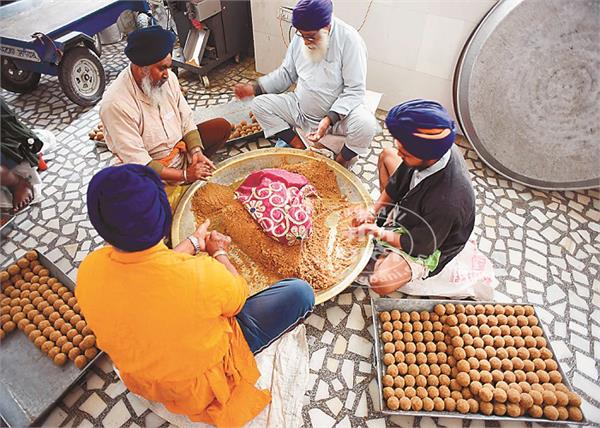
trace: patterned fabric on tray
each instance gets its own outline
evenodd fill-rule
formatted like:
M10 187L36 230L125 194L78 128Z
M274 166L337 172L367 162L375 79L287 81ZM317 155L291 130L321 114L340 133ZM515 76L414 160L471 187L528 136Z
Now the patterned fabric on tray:
M279 169L264 169L250 174L236 191L235 196L241 203L268 236L281 243L292 246L309 237L312 231L312 220L313 208L308 196L316 196L316 191L304 176Z

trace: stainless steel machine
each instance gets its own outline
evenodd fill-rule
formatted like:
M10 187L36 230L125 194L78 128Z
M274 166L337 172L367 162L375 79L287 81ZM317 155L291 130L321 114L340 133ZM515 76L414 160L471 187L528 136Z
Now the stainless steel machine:
M210 84L207 73L224 62L233 58L239 63L240 56L252 48L252 34L250 8L250 0L167 0L179 40L179 46L173 51L173 67L184 69L197 74L206 87Z

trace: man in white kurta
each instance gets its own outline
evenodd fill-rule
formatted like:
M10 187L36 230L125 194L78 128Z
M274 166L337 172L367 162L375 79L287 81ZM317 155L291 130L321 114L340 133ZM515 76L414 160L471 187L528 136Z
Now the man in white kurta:
M294 147L303 147L293 128L299 128L306 132L309 140L318 148L321 137L328 133L345 136L345 144L336 156L336 160L346 167L358 156L367 154L378 127L376 120L365 105L367 62L367 50L364 42L356 30L339 19L332 17L331 0L300 0L293 11L293 24L298 30L289 46L284 60L279 68L249 85L239 85L235 88L237 96L241 98L256 95L251 107L267 138L279 139ZM285 92L292 84L296 84L294 92Z

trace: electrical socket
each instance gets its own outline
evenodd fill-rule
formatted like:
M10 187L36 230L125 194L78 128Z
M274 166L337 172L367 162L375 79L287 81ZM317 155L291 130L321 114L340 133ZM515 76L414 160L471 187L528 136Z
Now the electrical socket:
M292 22L292 8L283 6L279 7L278 19L285 22L290 23Z

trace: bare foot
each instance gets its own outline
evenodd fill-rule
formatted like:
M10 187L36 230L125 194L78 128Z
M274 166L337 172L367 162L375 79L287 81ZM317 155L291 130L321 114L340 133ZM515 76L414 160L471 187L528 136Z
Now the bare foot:
M304 143L299 136L295 136L289 144L292 147L298 149L306 149L306 147Z
M351 161L346 161L341 154L339 154L336 156L335 161L341 165L347 169L350 162Z
M17 176L18 180L12 190L13 200L13 212L15 213L21 210L27 206L32 200L34 195L32 187L28 180Z

